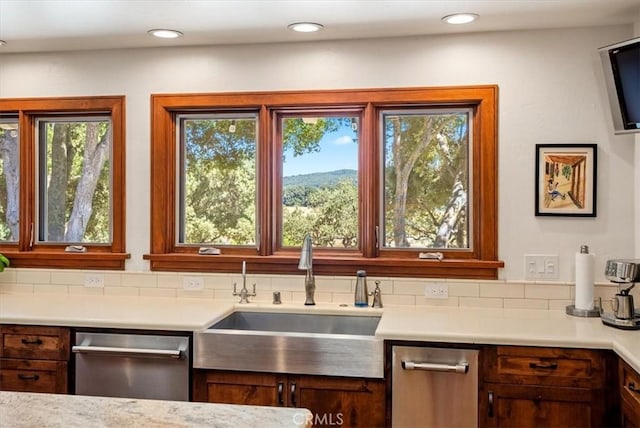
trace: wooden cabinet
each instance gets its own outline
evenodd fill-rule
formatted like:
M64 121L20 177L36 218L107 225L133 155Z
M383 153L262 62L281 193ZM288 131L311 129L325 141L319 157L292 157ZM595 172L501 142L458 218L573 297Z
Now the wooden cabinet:
M53 327L19 326L0 326L0 390L31 392L68 393L68 366L70 347L70 329Z
M619 368L621 412L621 426L624 428L640 428L640 375L626 363L620 359L619 362Z
M204 370L196 370L194 376L194 401L221 403L295 407L308 408L313 414L314 419L312 422L314 426L378 427L385 426L385 380L315 376L277 374L271 373L252 373Z
M562 427L596 427L616 424L611 419L610 400L607 393L607 375L610 370L610 355L605 351L577 349L526 347L509 346L487 346L483 353L483 377L480 394L480 420L483 427L516 427L520 428L545 426Z

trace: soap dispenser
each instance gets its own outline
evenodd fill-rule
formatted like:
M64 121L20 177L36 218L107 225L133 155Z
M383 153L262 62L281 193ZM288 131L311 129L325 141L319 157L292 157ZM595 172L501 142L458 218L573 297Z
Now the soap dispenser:
M358 270L357 273L354 301L354 306L359 307L368 307L368 293L366 279L366 271L362 270Z

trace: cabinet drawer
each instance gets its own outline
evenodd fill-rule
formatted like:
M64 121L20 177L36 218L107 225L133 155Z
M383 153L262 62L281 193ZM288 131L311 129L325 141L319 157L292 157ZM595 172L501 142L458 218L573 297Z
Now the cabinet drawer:
M7 358L17 358L47 360L54 360L67 361L69 358L70 334L69 329L55 327L5 326L0 329L1 335L0 357Z
M9 391L50 393L67 393L67 363L58 361L22 360L0 359L0 390Z
M491 381L504 383L578 387L595 388L603 387L604 381L605 362L603 356L596 350L552 348L497 346L487 360L490 366L486 373Z
M619 373L621 384L621 388L620 392L622 400L633 407L636 411L640 412L640 375L636 372L627 364L624 361L620 360L620 369Z

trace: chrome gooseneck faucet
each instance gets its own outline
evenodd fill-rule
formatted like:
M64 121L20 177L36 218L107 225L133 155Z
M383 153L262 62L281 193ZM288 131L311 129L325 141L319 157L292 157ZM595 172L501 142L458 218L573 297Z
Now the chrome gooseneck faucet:
M234 283L233 296L239 296L240 298L239 303L250 303L248 299L250 297L256 297L256 283L253 284L253 292L249 292L246 286L246 261L242 261L242 278L243 286L239 293L236 289L236 283Z
M305 292L306 296L305 305L315 305L314 297L315 289L315 282L312 265L313 264L312 245L312 239L310 234L307 234L303 241L300 259L298 269L302 270L306 270L305 283Z

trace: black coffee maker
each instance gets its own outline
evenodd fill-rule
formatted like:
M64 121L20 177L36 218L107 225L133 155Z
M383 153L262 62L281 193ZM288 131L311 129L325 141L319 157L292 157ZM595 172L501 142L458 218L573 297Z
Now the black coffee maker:
M640 259L619 259L607 261L605 269L605 275L608 280L618 285L619 291L611 301L613 312L601 312L601 318L603 323L616 328L632 330L640 329L640 313L635 310L633 297L630 293L636 282L640 281Z

